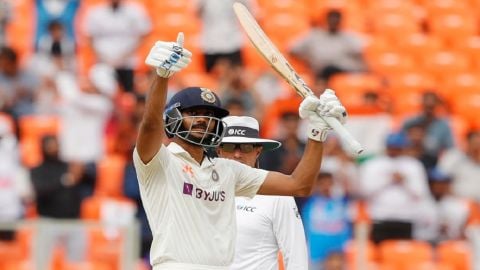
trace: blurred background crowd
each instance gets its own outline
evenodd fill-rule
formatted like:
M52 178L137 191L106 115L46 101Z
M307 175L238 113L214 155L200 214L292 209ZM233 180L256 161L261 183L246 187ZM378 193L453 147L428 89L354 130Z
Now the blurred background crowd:
M276 75L246 39L233 13L231 0L0 0L0 223L34 220L45 224L34 231L0 227L0 269L28 269L32 234L41 235L43 264L51 264L50 269L118 269L119 243L126 240L115 230L91 230L86 233L75 227L54 227L64 220L101 221L112 226L126 224L135 219L140 222L140 256L147 260L151 236L142 207L131 156L152 72L142 63L155 40L174 40L180 31L185 33L185 47L194 53L191 65L170 80L169 96L187 86L199 85L215 91L232 115L248 115L259 119L264 137L282 141L282 147L261 157L260 167L290 173L300 159L306 141L305 128L296 111L301 100L280 77ZM365 153L356 159L346 154L334 132L327 140L321 169L313 196L297 199L305 229L313 270L358 269L358 259L362 253L368 269L428 269L461 270L475 269L474 253L479 242L475 229L480 222L477 206L480 201L480 93L480 0L240 0L249 7L265 31L317 95L327 87L334 89L350 114L346 128L364 145ZM74 262L80 262L93 268L74 268ZM364 247L353 244L364 236ZM145 263L139 263L139 269L148 269Z

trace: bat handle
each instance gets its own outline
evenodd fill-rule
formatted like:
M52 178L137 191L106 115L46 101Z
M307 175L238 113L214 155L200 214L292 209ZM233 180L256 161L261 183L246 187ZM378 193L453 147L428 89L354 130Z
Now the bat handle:
M361 145L345 128L336 118L332 117L325 117L324 119L332 128L339 136L345 144L346 148L347 151L355 156L356 156L360 155L363 151L363 149Z

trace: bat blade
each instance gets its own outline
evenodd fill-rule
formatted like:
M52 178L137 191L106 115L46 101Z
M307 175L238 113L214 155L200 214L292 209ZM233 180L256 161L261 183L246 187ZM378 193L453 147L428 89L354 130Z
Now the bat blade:
M295 89L298 94L304 98L310 95L314 95L313 91L305 83L274 44L271 41L258 24L253 16L243 4L236 2L233 6L234 11L241 25L251 42L257 50L275 71L280 75ZM338 120L332 117L323 118L337 133L345 144L347 150L350 154L357 155L363 152L362 147L344 127Z

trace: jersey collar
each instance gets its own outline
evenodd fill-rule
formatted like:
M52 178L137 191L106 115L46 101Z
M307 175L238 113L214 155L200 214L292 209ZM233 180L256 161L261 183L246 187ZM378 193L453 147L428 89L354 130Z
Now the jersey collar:
M198 164L185 149L176 143L174 142L170 142L170 143L167 147L173 154L186 158L195 163ZM214 160L205 156L202 162L201 167L206 167L213 166L214 164Z

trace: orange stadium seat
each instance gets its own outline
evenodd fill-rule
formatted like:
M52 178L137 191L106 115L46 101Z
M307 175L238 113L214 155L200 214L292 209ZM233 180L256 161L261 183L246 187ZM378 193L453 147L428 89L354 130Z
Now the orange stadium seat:
M366 19L363 10L359 4L355 1L343 0L332 0L324 1L310 0L306 0L312 23L322 26L326 24L325 17L326 19L326 13L330 10L339 10L342 14L342 23L341 28L348 30L354 30L360 32L366 32Z
M191 0L146 0L148 9L152 14L180 13L188 13L194 15L196 10L194 5Z
M20 140L20 155L22 163L22 164L28 168L33 168L37 166L41 163L43 159L41 149L41 145L40 140L33 138L27 138Z
M288 13L299 16L304 16L308 13L309 9L305 2L300 1L296 0L278 0L276 1L259 1L260 13L259 11L258 18L261 20L265 19L269 16L280 13Z
M396 92L393 91L388 93L389 97L392 102L392 113L398 117L402 117L411 116L421 111L422 104L422 92L412 91Z
M8 22L6 26L6 36L8 44L17 52L21 65L25 64L34 51L35 21L35 2L28 0L18 0L14 1L10 1L12 6L12 15L13 19Z
M416 263L411 265L409 269L422 270L457 270L448 264L439 263L429 262L423 262L421 263Z
M55 116L41 116L32 115L28 116L23 116L19 118L20 138L25 138L29 137L38 138L45 135L54 135L58 134L60 127L60 119Z
M454 13L461 14L459 13L464 13L469 11L469 5L467 1L451 0L430 0L426 1L424 0L423 6L425 9L428 17L431 18L435 17L439 17Z
M427 73L417 72L411 71L413 72L409 72L398 74L395 76L391 76L387 78L388 89L387 91L388 93L397 92L399 93L404 92L422 92L426 90L435 90L437 86L437 83L435 79Z
M454 44L452 44L452 50L454 50L468 55L469 59L471 59L473 66L474 71L479 72L480 72L480 37L478 36L472 36L468 37L463 38L456 39Z
M433 250L430 244L426 242L419 241L413 240L387 240L380 243L379 246L380 262L395 266L396 270L413 269L418 269L416 268L408 268L412 265L425 262L430 262L433 258Z
M259 74L266 70L270 68L266 61L263 58L258 52L254 46L251 44L252 43L247 41L243 47L242 50L242 57L246 67L247 68L253 72Z
M454 73L458 73L467 71L472 67L471 62L467 55L459 52L444 50L440 51L434 51L428 54L426 54L423 60L422 67L425 72L428 72L434 76L439 80Z
M17 231L15 237L12 241L0 241L0 268L6 264L11 262L27 260L31 255L31 249L33 232L31 228L24 227L20 227Z
M87 258L92 261L103 263L111 267L107 269L112 270L119 269L119 267L122 251L124 240L123 234L116 235L112 230L116 230L113 228L89 228L88 235Z
M196 35L200 32L201 25L201 21L196 16L191 14L178 12L179 13L175 13L171 12L173 13L162 14L162 16L158 16L157 20L155 22L155 28L154 32L156 37L160 40L176 40L177 36L179 32L183 32L187 39Z
M412 16L416 19L420 16L417 11L419 11L414 4L410 1L405 0L403 1L381 0L370 0L367 6L367 15L370 20L376 18L380 14L401 14L407 16Z
M373 74L367 73L345 73L341 74L337 74L332 77L328 85L337 92L340 96L349 94L355 92L361 92L372 91L377 92L382 90L383 86L381 78Z
M97 171L97 177L95 191L95 195L107 196L112 197L117 197L123 195L124 168L125 170L126 161L124 157L116 155L110 155L98 162Z
M18 122L20 134L20 148L22 161L24 165L30 168L36 166L42 161L41 146L41 137L48 135L58 135L60 127L60 121L58 117L52 116L26 116L20 117Z
M429 18L428 22L429 30L430 34L443 40L443 41L447 46L451 46L456 43L458 39L464 40L468 37L478 34L479 27L478 27L476 22L478 19L473 16L469 13L462 13L460 14L448 14L432 17L434 18Z
M357 74L351 73L349 74L339 74L332 77L329 83L329 87L335 90L342 102L348 109L350 114L365 114L378 113L378 108L374 108L369 106L365 106L365 94L370 93L374 93L382 95L383 87L381 79L373 74L365 74L359 73Z
M438 38L434 36L428 35L421 33L415 33L413 34L407 35L400 39L397 46L398 50L413 57L417 59L423 57L427 53L434 51L439 51L443 46L442 41Z
M438 93L448 101L452 99L454 95L468 94L473 93L480 92L480 76L478 73L470 72L462 72L455 74L455 73L443 78L439 84L438 89Z
M378 251L377 247L373 242L367 241L364 246L359 246L355 240L350 240L345 246L345 251L346 261L348 265L350 265L354 266L360 258L357 256L360 256L360 248L365 248L364 252L366 257L366 262L373 262L377 261L378 257Z
M467 270L472 269L472 252L471 248L467 242L463 241L446 241L439 244L436 249L437 256L439 261L445 264L453 265L452 270Z
M369 51L365 53L365 57L367 64L372 72L376 74L388 77L414 70L418 70L415 62L413 58L408 55L392 51L388 52L379 52Z
M371 27L373 35L378 36L384 37L392 42L397 42L401 40L404 36L413 34L421 32L420 24L417 21L413 15L404 14L398 13L387 13L383 14L378 14L373 18L371 18L372 25Z
M452 110L455 114L464 118L472 128L480 128L480 121L478 118L478 113L480 110L480 92L475 92L477 93L472 93L459 95L455 95L452 99Z
M279 14L269 15L263 20L261 25L265 32L276 46L281 52L286 52L291 45L292 41L306 33L310 29L310 25L308 19L303 16L297 16L287 13L277 13Z

